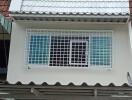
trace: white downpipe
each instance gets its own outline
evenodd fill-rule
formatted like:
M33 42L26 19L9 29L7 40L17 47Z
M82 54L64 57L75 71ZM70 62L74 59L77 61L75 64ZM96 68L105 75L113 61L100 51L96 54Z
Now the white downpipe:
M131 21L128 22L129 35L130 42L131 52L132 54L132 28Z

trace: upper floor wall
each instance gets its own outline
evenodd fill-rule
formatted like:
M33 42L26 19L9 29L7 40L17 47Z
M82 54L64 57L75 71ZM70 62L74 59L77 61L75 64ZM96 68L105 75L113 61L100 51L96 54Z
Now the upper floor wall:
M116 85L121 85L127 82L127 72L132 73L131 54L129 37L128 30L128 24L117 24L97 23L75 22L63 22L43 21L45 22L39 21L14 21L13 24L10 51L8 69L8 73L7 80L11 83L15 83L20 80L23 84L27 84L31 81L35 82L36 84L40 84L46 82L49 84L55 84L57 81L64 85L68 84L72 82L77 85L79 85L85 82L90 85L95 85L93 84L99 83L103 85L108 85L109 83L113 83ZM71 52L76 41L72 40L76 40L80 43L84 41L84 48L88 48L80 50L80 51L84 50L85 54L82 58L85 58L84 62L74 62L74 57L78 58L80 56L71 56L75 54ZM102 40L99 36L108 36L108 40L106 39L101 42ZM113 32L109 37L107 33L109 29ZM102 65L107 62L108 66L107 67ZM91 37L89 36L96 36L96 39ZM106 47L105 49L99 49L103 47L102 46ZM106 46L106 45L111 48L110 50ZM101 65L99 65L100 60L101 61ZM78 43L75 47L79 46ZM32 30L26 30L30 28ZM29 51L31 55L29 57ZM107 56L103 56L106 54ZM76 53L79 54L80 52ZM46 31L43 30L48 30ZM93 34L92 32L93 29ZM78 47L81 48L83 47ZM75 60L78 61L80 60Z
M115 14L122 13L122 14L126 13L130 13L129 6L129 0L12 0L10 8L11 13L12 12L30 12L37 12L41 13L45 12L62 13L83 13L104 13L102 14L106 13L110 14L114 13Z

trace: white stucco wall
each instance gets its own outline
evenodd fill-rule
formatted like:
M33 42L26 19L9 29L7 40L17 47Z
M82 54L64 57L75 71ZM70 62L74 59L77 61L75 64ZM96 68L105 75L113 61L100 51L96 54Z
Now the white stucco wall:
M93 85L97 83L101 83L103 85L108 85L109 83L113 83L117 85L122 85L122 84L127 82L127 72L131 72L129 73L132 74L132 65L131 61L132 61L131 57L130 44L128 29L128 24L107 24L101 23L103 24L76 22L13 22L13 26L11 39L11 43L9 59L8 72L7 79L10 83L14 83L18 81L20 81L26 84L30 82L30 81L34 81L37 84L41 84L42 82L46 82L50 84L55 84L53 83L59 82L62 84L68 84L69 82L73 82L74 84L78 84L78 85L84 82L88 83L89 85ZM58 29L87 30L112 30L114 31L113 36L113 46L112 69L110 70L103 70L80 68L51 68L47 67L43 68L38 68L28 69L26 65L25 64L25 50L26 52L25 46L26 40L25 42L26 34L26 28L33 28L38 29L36 28L43 29L49 29L47 28L54 29Z

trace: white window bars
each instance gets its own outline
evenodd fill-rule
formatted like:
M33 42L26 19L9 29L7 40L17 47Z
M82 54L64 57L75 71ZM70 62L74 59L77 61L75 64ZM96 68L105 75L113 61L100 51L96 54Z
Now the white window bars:
M28 40L27 45L28 43L27 56L27 64L32 65L44 65L48 66L65 67L98 67L111 68L112 66L112 31L99 31L95 30L91 31L81 31L61 30L53 30L33 29L29 29L31 30L27 30L28 36Z

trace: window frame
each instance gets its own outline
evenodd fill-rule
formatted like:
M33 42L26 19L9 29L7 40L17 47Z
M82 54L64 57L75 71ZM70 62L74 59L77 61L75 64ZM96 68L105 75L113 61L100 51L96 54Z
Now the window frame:
M28 61L26 60L26 64L29 68L40 68L38 67L42 68L46 67L47 68L52 68L50 67L55 68L79 68L94 69L112 69L112 65L113 53L112 54L113 48L113 38L112 33L113 35L113 30L63 30L59 29L61 30L56 29L58 30L54 29L26 29L27 39L26 37L26 49L27 49L29 44L27 42L29 42L29 37L27 36L34 34L50 34L51 32L50 38L49 53L48 63L47 65L35 64L28 64ZM88 67L77 67L71 66L73 67L69 66L51 66L49 65L50 59L51 42L51 38L52 34L60 34L64 33L63 34L67 33L71 33L71 32L79 34L77 33L84 33L82 32L89 34L88 37L89 35L89 42L88 44L90 43L90 38L91 36L95 36L97 35L98 37L98 34L106 34L107 32L108 36L112 37L111 38L112 45L111 50L111 56L110 54L111 58L110 65L90 65L90 59L88 56L87 63ZM28 54L26 50L26 59L27 59L28 58ZM88 50L87 54L90 56L90 50ZM88 46L89 49L90 45L88 45ZM80 36L82 36L81 34ZM37 33L34 33L35 32ZM92 34L93 33L95 34ZM76 37L76 34L75 35ZM70 60L69 61L70 63Z

